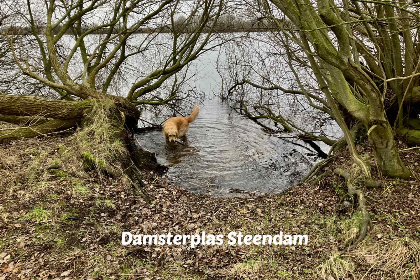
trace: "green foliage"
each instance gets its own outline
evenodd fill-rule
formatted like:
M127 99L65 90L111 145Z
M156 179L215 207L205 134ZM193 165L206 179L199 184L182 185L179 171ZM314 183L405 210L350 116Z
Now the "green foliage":
M335 191L339 196L343 198L347 196L347 192L343 189L343 185L341 184L337 184L339 185L334 184L333 187Z
M96 158L96 157L89 153L85 152L84 151L81 155L81 156L83 160L83 167L85 171L89 171L97 169L99 169L102 171L106 170L104 161Z
M56 159L57 160L54 160L52 164L47 168L48 170L53 169L60 169L61 167L61 163L60 161Z
M64 178L69 177L71 176L67 173L58 169L49 169L48 172L58 178Z
M83 196L85 196L89 194L89 188L86 186L80 183L77 183L74 187L75 192L82 195Z
M27 214L23 216L24 219L29 220L35 221L36 223L47 222L50 216L51 216L51 212L47 210L46 210L42 207L36 207L31 211L27 213Z

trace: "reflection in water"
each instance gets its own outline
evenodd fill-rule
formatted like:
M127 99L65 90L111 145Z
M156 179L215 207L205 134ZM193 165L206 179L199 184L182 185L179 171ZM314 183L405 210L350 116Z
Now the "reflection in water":
M168 167L171 167L182 162L183 157L192 157L199 152L198 151L195 147L189 145L188 139L187 137L183 137L180 142L184 144L176 143L166 143L165 146L164 155L168 164Z
M255 192L264 193L279 192L295 183L308 172L313 163L316 159L312 151L263 132L259 126L251 121L241 116L224 104L215 99L206 101L200 107L200 113L195 122L191 124L187 135L188 139L183 139L185 145L166 143L160 130L147 132L137 135L140 146L156 154L159 163L169 166L167 177L175 183L193 192L224 196L239 192Z

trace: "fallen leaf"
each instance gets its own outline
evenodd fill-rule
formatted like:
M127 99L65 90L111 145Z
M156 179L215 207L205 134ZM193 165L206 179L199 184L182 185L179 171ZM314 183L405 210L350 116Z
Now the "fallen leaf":
M70 274L72 271L73 270L70 270L66 271L60 274L62 275L59 276L64 277L70 275Z

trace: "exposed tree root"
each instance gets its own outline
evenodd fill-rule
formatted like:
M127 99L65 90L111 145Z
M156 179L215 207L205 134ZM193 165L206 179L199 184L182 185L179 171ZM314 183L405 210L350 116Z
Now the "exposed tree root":
M400 134L404 137L407 144L410 145L417 146L415 145L420 145L420 130L418 129L411 129L403 128L405 129L400 129Z
M121 176L122 174L119 169L114 168L109 164L103 160L98 159L93 155L86 152L82 152L81 156L83 160L83 166L85 171L97 170L107 176L115 178Z
M317 163L313 166L309 172L300 182L300 184L307 183L313 179L323 168L329 164L330 164L334 157L332 156L330 156L325 159Z
M40 97L9 95L0 94L0 120L21 126L16 128L0 131L0 142L16 139L33 137L67 129L79 124L79 128L75 135L75 139L78 143L80 156L85 171L95 170L105 176L114 177L128 176L136 194L142 196L145 201L150 200L143 190L142 176L138 167L142 165L143 156L138 153L128 137L127 128L132 129L136 127L140 113L135 106L121 98L110 96L101 100L68 101L60 100L51 100Z
M159 170L159 167L153 154L140 150L135 144L133 140L129 138L127 116L130 114L132 119L136 119L138 111L126 113L127 108L123 109L114 100L108 99L101 102L95 102L90 112L84 117L81 129L77 132L76 137L84 164L85 170L96 170L104 175L114 177L127 176L133 188L134 194L140 196L147 202L151 201L150 196L144 192L144 188L141 170ZM162 166L162 172L164 171Z
M144 184L142 180L142 175L136 164L132 160L132 164L126 168L125 172L130 179L131 181L131 185L133 189L135 195L140 195L138 196L142 197L145 202L149 203L153 202L151 197L144 189Z
M328 156L321 148L320 146L316 144L313 140L303 139L301 140L303 141L309 145L317 152L318 156L324 159L326 159ZM299 136L298 137L299 139Z
M320 135L316 135L308 133L306 133L298 135L298 138L304 141L320 141L325 143L326 144L331 146L335 144L336 142L336 140L331 139L325 136Z
M345 178L346 184L348 190L348 194L352 197L356 197L357 199L358 208L361 213L362 217L361 223L360 223L358 235L351 246L354 246L364 240L367 234L370 223L370 217L366 207L366 201L364 195L361 190L356 188L355 183L356 178L346 171L342 169L335 169L335 173Z

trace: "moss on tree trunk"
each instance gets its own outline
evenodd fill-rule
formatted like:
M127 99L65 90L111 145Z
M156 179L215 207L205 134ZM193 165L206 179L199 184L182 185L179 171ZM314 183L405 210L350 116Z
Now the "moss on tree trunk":
M35 116L47 118L51 118L64 120L73 119L80 119L92 108L92 100L76 101L54 100L44 98L35 96L21 95L10 95L0 94L0 111L2 115L25 116Z
M70 128L76 125L78 119L62 120L55 120L53 119L41 124L27 127L20 127L12 129L2 130L0 132L0 143L3 142L23 138L27 138L39 136L48 134L53 132L60 131Z
M26 126L31 125L39 125L48 121L49 119L44 117L32 116L22 116L6 115L0 114L0 121L1 121L18 125L22 125Z
M400 158L398 150L395 144L394 137L390 124L387 122L373 125L368 133L369 139L374 147L375 157L380 168L384 174L391 177L404 178L409 178L411 175L411 173L408 169L403 163Z
M409 145L417 146L420 145L420 130L404 128L399 131L405 140L405 142Z

